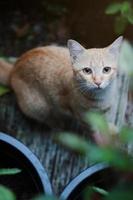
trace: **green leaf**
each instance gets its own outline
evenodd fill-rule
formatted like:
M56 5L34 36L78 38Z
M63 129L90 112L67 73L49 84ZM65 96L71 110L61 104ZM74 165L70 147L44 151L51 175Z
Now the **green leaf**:
M129 23L132 24L133 24L133 11L132 9L129 13L128 11L127 18Z
M38 197L37 197L33 200L57 200L57 198L52 196L40 196Z
M107 197L106 196L105 200L132 200L133 198L133 187L132 189L128 189L124 188L120 189L116 188L117 189L113 189L113 191L111 191Z
M76 135L68 133L60 133L62 134L58 134L58 137L57 135L56 140L62 144L62 145L67 147L70 148L70 149L82 154L84 154L88 153L89 145L89 143L84 139L80 137L79 137Z
M119 136L122 142L126 143L131 142L133 142L133 129L129 127L123 127L120 132Z
M96 192L104 196L107 196L109 193L105 190L101 188L93 186L92 185L92 189Z
M12 168L14 169L0 169L0 176L3 175L13 175L17 174L21 172L21 170L17 168Z
M10 90L8 87L1 85L0 86L0 96L1 96L11 91Z
M129 42L125 40L122 45L119 59L119 65L121 69L122 70L129 75L133 75L133 49Z
M132 4L131 3L126 1L127 2L123 2L121 10L121 13L123 17L127 18L128 22L131 24L133 24L133 11Z
M111 15L115 14L121 11L121 7L122 7L121 3L113 3L109 5L108 6L105 11L106 14Z
M87 188L86 186L83 192L82 191L83 200L92 200L93 198L94 193L95 193L92 187L91 186L87 186Z
M99 113L90 112L86 114L85 118L86 122L91 124L92 128L96 131L100 131L102 133L108 133L109 131L109 127L107 121L104 116L103 114Z
M121 12L123 16L125 16L129 13L132 8L131 3L128 1L124 1L126 2L121 3Z
M88 160L94 163L95 162L105 162L110 164L110 166L116 167L118 169L133 171L133 162L131 158L126 154L125 154L119 150L112 147L113 148L109 147L103 147L91 146L89 150L89 152L87 156L88 156Z
M0 200L16 200L15 195L7 188L1 185L0 186Z

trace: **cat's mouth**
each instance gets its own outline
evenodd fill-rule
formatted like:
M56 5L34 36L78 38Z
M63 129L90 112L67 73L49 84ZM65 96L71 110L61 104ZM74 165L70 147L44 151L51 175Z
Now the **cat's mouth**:
M97 90L103 89L101 86L97 86L96 89L99 89Z
M91 88L88 88L88 92L92 92L95 91L93 92L99 91L105 89L101 86L95 86Z

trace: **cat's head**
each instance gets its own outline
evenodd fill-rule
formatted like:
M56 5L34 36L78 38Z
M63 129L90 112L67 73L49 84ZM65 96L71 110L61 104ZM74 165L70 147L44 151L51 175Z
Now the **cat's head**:
M120 48L123 40L122 36L117 39L110 45L104 48L100 48L86 49L77 42L74 40L68 40L68 46L70 53L71 60L75 77L78 82L81 83L81 87L82 86L88 90L99 89L103 89L109 86L112 81L116 76L118 69L118 63Z

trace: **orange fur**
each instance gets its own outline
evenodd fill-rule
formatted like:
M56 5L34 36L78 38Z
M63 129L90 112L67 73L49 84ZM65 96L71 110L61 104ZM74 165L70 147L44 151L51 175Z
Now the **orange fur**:
M9 77L11 73L13 66L13 65L1 59L0 62L0 82L4 85L9 85Z

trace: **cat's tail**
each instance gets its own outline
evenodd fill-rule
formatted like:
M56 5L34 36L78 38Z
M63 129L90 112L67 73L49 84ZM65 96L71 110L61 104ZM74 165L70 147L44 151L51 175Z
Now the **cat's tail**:
M10 84L9 83L11 71L12 71L14 64L8 62L3 59L0 59L0 84L1 84L9 86Z

